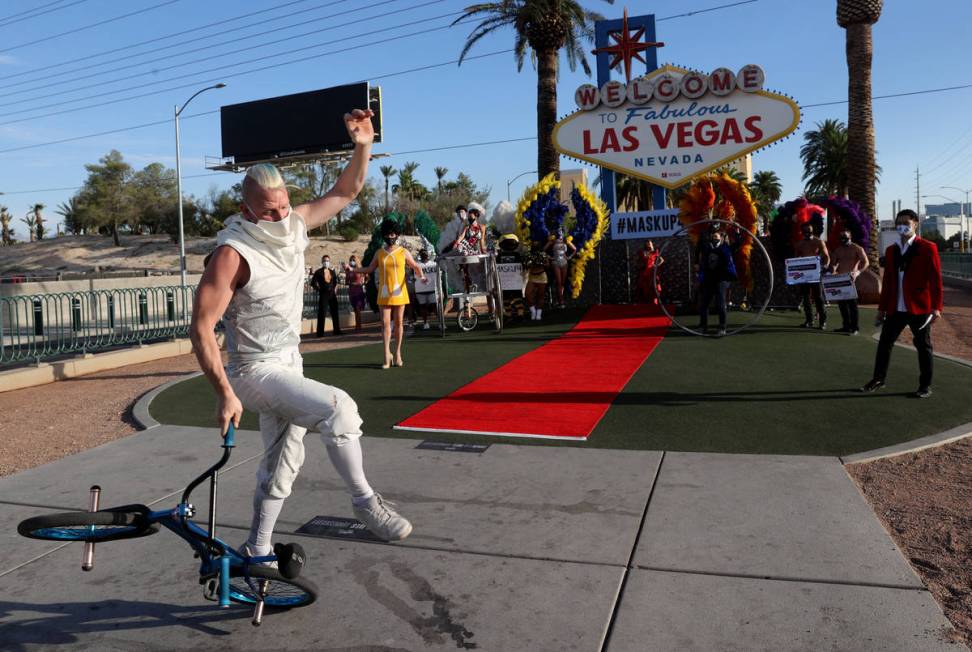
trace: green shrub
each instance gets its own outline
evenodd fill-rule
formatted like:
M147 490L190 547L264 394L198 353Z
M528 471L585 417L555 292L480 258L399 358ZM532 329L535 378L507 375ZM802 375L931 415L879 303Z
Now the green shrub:
M350 242L356 241L359 236L359 232L356 226L350 223L345 223L338 228L338 233L345 241Z

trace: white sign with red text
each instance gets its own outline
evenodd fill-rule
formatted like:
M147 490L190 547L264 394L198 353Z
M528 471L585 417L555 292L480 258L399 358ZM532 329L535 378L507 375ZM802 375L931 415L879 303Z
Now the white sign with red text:
M582 86L574 96L580 110L558 123L553 134L555 147L563 154L654 183L670 189L683 185L693 177L709 172L788 135L797 128L800 118L799 107L788 97L762 90L764 75L760 67L749 65L736 72L723 68L704 74L673 66L665 66L628 84L612 80L599 89L591 85Z

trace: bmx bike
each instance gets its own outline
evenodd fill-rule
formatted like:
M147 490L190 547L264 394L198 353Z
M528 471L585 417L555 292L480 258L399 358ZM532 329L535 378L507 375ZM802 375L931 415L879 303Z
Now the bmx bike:
M81 570L93 570L96 543L147 536L159 532L159 525L167 528L187 542L200 560L199 579L206 599L218 601L221 608L228 608L232 602L254 606L252 625L261 625L264 608L287 609L309 605L317 599L318 589L313 583L299 577L307 557L299 543L275 544L273 555L252 557L239 552L215 536L218 474L228 461L235 444L235 429L231 423L222 443L223 453L220 460L187 486L180 501L174 508L154 512L144 505L134 504L99 510L101 487L91 486L89 497L89 511L48 514L29 518L19 523L18 532L23 536L41 540L85 542ZM197 509L189 502L192 491L206 479L210 480L208 532L191 521Z

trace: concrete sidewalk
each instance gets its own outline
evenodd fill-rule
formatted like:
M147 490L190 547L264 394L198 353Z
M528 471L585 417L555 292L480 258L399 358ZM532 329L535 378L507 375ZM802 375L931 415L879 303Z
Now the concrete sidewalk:
M218 440L211 430L162 426L0 481L0 649L166 650L170 649L407 650L445 649L514 650L958 650L945 642L949 623L875 518L836 458L670 453L494 444L482 454L415 449L418 440L365 438L365 462L370 481L414 522L414 535L397 545L300 536L294 531L317 515L351 517L350 505L317 437L308 435L306 464L278 525L278 540L300 540L310 558L304 575L320 587L320 600L307 608L268 614L261 629L250 626L248 607L221 610L203 600L190 548L168 532L134 540L99 544L94 571L80 572L81 545L31 541L15 534L17 521L38 513L84 508L90 483L103 486L105 506L136 502L175 505L184 485L219 457ZM259 433L242 432L229 469L221 474L218 535L231 543L242 542L248 529ZM205 486L193 498L198 506L207 503Z

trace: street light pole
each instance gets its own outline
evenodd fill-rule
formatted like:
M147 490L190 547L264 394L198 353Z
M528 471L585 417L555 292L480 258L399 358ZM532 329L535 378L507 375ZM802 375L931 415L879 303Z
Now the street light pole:
M940 186L944 189L951 189L956 190L965 194L965 202L961 208L960 214L963 218L963 225L962 234L960 238L960 250L964 253L968 253L968 247L966 243L966 234L969 235L970 240L972 240L972 233L969 233L969 216L968 212L969 206L969 197L972 192L972 189L964 190L956 187L946 186Z
M965 252L965 234L962 223L959 226L959 251ZM940 197L946 200L951 204L956 204L960 203L949 197L944 196L946 195L922 195L922 197ZM962 218L962 214L960 213L958 218ZM963 189L959 192L965 192ZM944 188L948 186L941 186Z
M512 183L521 177L530 174L537 174L537 171L528 171L519 174L511 179L507 181L507 187L508 201L512 202L511 201L511 191L510 193Z
M176 150L177 198L180 262L180 283L184 295L186 285L186 263L185 250L182 185L181 180L181 151L179 117L189 103L198 95L208 90L224 88L227 84L219 83L199 90L191 96L181 107L174 106L174 115ZM185 297L183 297L183 317L185 317L185 308L186 304Z

